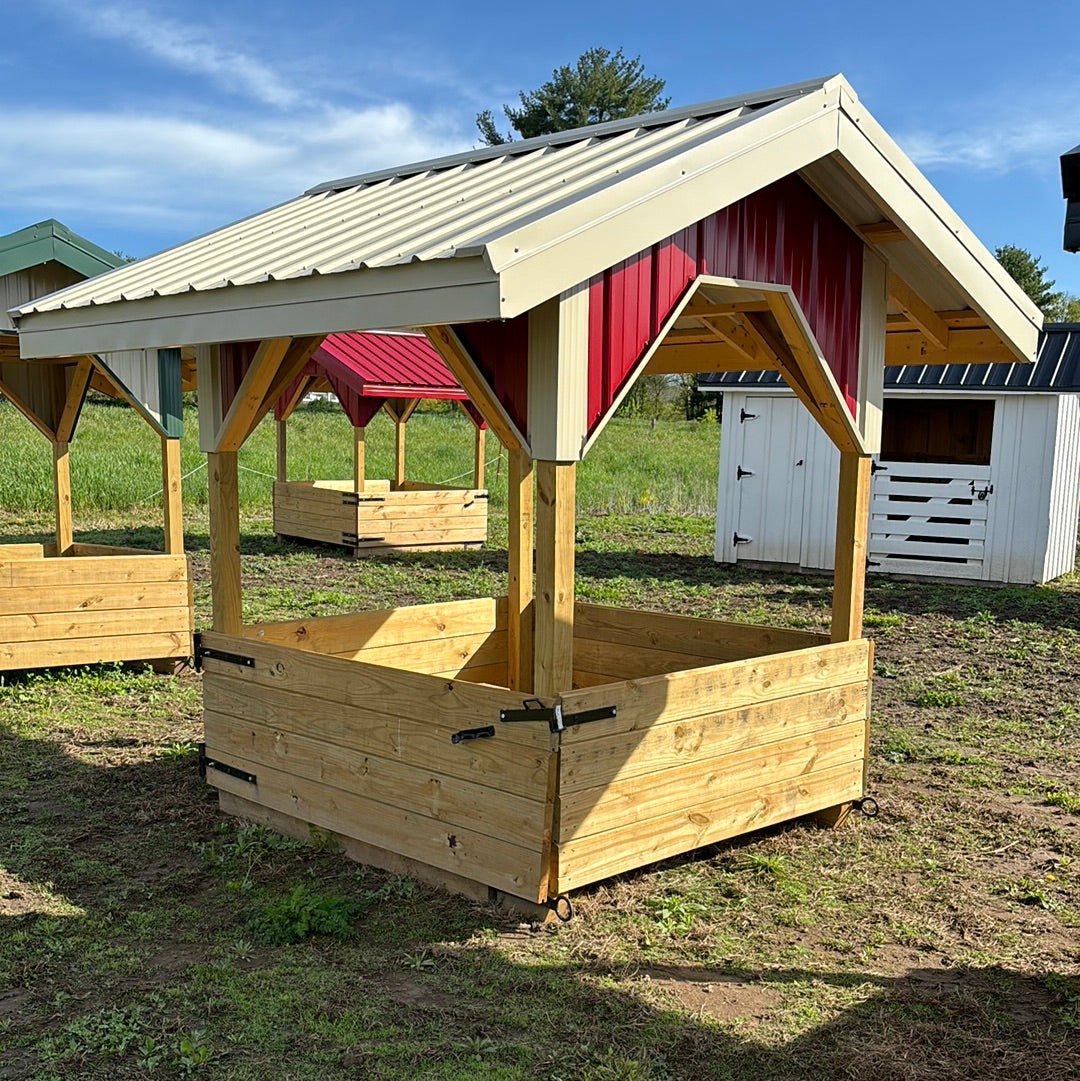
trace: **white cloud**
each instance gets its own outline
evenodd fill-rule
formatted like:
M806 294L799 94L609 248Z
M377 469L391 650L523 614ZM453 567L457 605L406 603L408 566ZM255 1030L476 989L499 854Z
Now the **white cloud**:
M85 214L104 222L184 237L297 195L315 183L464 149L469 138L463 123L422 117L401 103L354 110L319 107L288 116L244 120L217 117L215 123L171 117L71 111L56 113L33 109L6 111L0 150L0 204L9 209L26 208L28 218Z
M266 62L241 50L221 43L203 26L186 23L157 14L142 4L132 2L88 3L83 0L56 0L67 16L76 20L86 32L99 38L126 43L148 56L181 71L206 77L215 83L265 105L286 109L301 102L304 96L285 80Z

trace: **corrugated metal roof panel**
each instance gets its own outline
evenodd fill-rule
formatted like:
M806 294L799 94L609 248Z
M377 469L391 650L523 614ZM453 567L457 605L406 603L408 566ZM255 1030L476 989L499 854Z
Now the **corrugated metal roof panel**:
M332 367L336 375L361 397L410 397L432 399L464 400L468 397L425 336L416 334L390 333L330 334L313 356L311 363L317 370L320 366Z
M885 369L885 388L966 391L1080 392L1080 324L1049 324L1040 335L1035 364L1003 363L971 365L922 365L892 366ZM704 374L698 378L699 387L704 390L721 390L727 387L775 387L785 385L776 371L747 371Z

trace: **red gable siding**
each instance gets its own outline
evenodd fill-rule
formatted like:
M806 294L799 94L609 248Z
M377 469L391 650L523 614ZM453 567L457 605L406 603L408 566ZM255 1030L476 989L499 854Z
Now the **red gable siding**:
M853 413L857 378L863 243L801 179L792 175L627 259L592 279L590 289L589 379L588 422L590 433L608 411L631 371L693 279L703 274L790 285Z

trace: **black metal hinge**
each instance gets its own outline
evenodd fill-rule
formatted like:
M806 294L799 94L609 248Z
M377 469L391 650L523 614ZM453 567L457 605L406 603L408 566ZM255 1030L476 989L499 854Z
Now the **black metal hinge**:
M743 407L740 411L740 422L743 423L750 419L758 419L758 414L749 413Z
M492 725L475 728L462 730L451 734L451 743L456 745L468 741L486 738L491 738L495 736L495 727Z
M342 495L342 505L349 506L357 506L362 502L369 503L374 502L383 503L386 497L381 495L368 495L355 492L344 492Z
M888 471L888 467L880 464L878 461L872 459L870 468L872 476L880 472Z
M737 480L741 480L745 477L754 475L753 471L745 470L739 465L737 468Z
M746 544L751 542L753 538L741 536L736 530L733 534L732 541L733 546L737 546L741 544Z
M208 769L212 769L218 772L252 784L257 784L256 775L245 770L226 764L207 756L205 749L205 743L198 743L198 765L200 777L206 779Z
M561 732L567 728L597 720L614 718L617 714L616 706L604 707L572 714L564 714L560 705L545 707L538 699L528 699L523 702L523 708L519 710L500 710L499 721L508 722L537 721L546 721L552 733Z
M196 670L201 670L203 659L208 658L251 668L255 666L254 658L210 647L203 646L201 633L195 633L194 638L194 658Z

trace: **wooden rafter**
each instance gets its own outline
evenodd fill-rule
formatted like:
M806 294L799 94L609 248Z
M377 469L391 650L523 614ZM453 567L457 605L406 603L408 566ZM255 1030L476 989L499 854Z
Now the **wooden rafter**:
M890 271L888 279L888 290L890 299L900 308L902 314L919 329L934 349L947 349L950 330L948 326L939 314L902 279L894 272Z
M57 422L55 437L58 442L70 442L95 367L89 357L82 357L76 362L72 380L68 387L66 397Z
M1009 363L1016 362L1017 358L992 330L986 327L948 330L945 349L932 349L922 331L890 331L886 334L885 349L885 362L886 366L922 365Z
M885 244L902 242L908 239L906 235L900 227L891 221L882 221L858 226L858 231L863 238L874 244Z
M278 399L297 379L323 340L323 336L311 336L293 339L285 353L277 372L273 378L261 404L259 412L249 430L249 434L265 414L271 410Z

